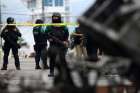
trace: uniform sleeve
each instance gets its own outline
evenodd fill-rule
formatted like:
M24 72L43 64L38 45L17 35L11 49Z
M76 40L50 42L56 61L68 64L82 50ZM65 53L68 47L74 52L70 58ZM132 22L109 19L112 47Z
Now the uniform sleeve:
M5 34L6 26L2 31L0 36L3 38L5 37Z
M16 32L17 36L21 37L22 35L19 30L20 29L16 28Z
M68 41L69 36L69 32L67 27L65 27L64 31L65 29L65 41Z
M50 39L49 35L51 32L51 26L47 26L45 30L46 34L46 38L49 39Z
M37 41L37 37L39 33L38 29L36 28L38 27L34 27L33 30L34 41L36 42Z

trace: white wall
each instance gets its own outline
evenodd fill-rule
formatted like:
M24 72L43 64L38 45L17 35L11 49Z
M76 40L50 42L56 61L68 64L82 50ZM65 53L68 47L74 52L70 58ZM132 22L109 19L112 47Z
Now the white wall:
M65 12L65 7L45 7L45 11L50 12Z

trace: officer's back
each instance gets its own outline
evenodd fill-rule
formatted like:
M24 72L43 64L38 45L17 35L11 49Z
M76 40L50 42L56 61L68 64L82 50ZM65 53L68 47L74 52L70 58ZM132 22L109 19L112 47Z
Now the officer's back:
M3 68L2 66L1 70L7 70L8 60L9 53L12 48L12 52L14 56L16 69L19 70L20 70L20 65L18 53L18 48L20 48L20 46L17 42L19 37L20 39L21 35L21 34L18 29L15 25L10 25L13 24L14 24L15 20L14 22L14 18L10 17L7 18L7 23L8 25L3 29L1 33L1 37L3 38L5 42L4 43L3 50L4 54L3 59Z
M5 42L9 42L6 38L7 36L13 41L17 42L18 38L18 36L22 36L21 35L18 30L15 26L7 26L4 28L5 32L0 35L4 38L5 38Z

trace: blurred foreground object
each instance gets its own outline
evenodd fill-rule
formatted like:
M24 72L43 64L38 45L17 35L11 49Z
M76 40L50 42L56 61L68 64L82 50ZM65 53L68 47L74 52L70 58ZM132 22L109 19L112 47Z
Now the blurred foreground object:
M140 56L139 58L140 52L140 36L139 38L140 32L140 28L139 24L140 20L140 1L138 0L96 0L96 2L79 18L80 28L88 37L92 44L93 44L102 49L103 49L104 53L111 56L118 57L122 57L127 58L131 60L131 64L129 70L126 77L133 81L137 88L139 89L140 82L139 77L140 79L139 71L140 73Z
M138 62L140 61L139 54L140 56L140 47L139 49L140 41L140 37L139 39L140 31L139 23L140 17L139 11L140 9L140 5L138 5L136 4L140 1L138 0L96 0L96 1L92 7L86 12L85 12L83 16L79 18L80 26L81 31L83 31L95 45L102 48L105 53L113 56L117 56L128 57Z

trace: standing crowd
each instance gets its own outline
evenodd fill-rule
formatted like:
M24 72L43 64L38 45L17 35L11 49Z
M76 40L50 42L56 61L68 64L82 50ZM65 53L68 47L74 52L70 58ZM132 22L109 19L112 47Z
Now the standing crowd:
M79 58L84 57L86 60L91 61L96 61L98 60L97 51L98 48L94 47L94 45L92 45L92 42L88 36L88 35L83 34L80 30L79 27L75 28L75 32L74 32L70 35L70 39L71 43L69 43L69 34L68 27L63 25L54 25L48 26L46 27L41 25L42 23L43 25L44 21L45 20L37 19L35 23L40 25L37 26L33 27L33 34L35 43L34 47L35 55L35 69L46 69L50 69L50 73L49 76L54 76L54 69L56 62L57 57L59 57L60 58L62 62L66 62L66 61L65 57L70 44L72 50L74 48L76 51L76 57ZM3 38L5 42L4 43L3 50L4 54L3 59L3 65L1 69L2 70L7 70L8 62L8 58L10 50L11 49L14 56L16 69L19 70L20 70L20 63L18 53L18 49L20 48L20 44L17 43L19 39L21 36L21 34L18 28L14 25L10 25L10 24L14 24L15 22L14 18L10 17L8 18L7 19L7 23L8 25L4 27L1 33L1 37ZM60 13L53 13L52 18L52 23L63 23ZM41 68L40 64L40 60L42 60L43 64L43 67ZM47 41L49 41L49 47L47 50ZM49 58L49 66L47 63L47 58Z

